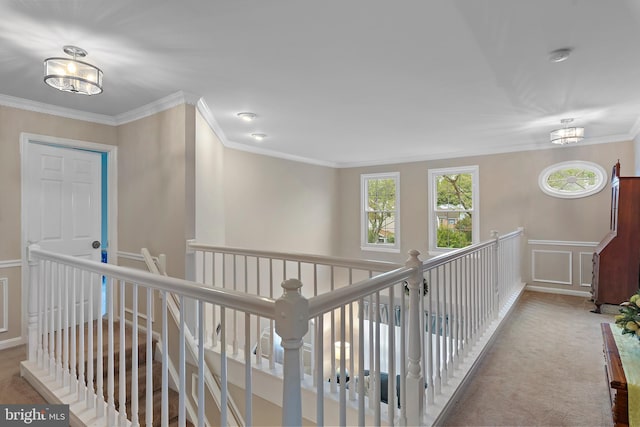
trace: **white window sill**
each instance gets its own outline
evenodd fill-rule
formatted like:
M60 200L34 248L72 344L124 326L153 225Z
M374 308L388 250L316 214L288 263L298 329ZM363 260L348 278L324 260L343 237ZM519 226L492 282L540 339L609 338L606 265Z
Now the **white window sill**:
M393 253L400 253L400 248L398 247L370 246L361 246L361 250L364 251L380 252Z

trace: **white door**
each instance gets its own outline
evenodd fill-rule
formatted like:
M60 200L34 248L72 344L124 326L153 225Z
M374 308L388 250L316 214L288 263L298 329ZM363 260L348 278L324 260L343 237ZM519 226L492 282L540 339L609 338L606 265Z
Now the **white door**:
M27 239L29 243L37 243L42 249L97 261L102 260L100 251L102 202L101 195L101 153L33 143L29 143L27 149L26 199L27 203ZM94 313L99 314L100 278L92 275L94 302ZM84 304L80 305L79 288L76 296L71 296L77 308L87 308L89 291L85 289Z

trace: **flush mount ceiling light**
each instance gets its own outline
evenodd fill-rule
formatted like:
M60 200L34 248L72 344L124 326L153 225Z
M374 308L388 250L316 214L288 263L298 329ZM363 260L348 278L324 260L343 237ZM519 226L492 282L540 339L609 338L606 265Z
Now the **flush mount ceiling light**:
M103 73L100 69L88 63L76 59L83 58L88 54L85 50L75 46L68 45L63 47L63 51L73 58L62 58L54 57L45 59L44 64L44 82L50 86L62 91L86 95L92 95L99 94L103 91L102 87Z
M258 141L260 141L264 140L267 136L266 134L258 133L252 133L251 136Z
M568 118L566 119L562 119L561 122L564 126L563 128L554 130L550 133L550 139L552 143L562 145L580 142L584 137L584 127L569 127L569 124L573 122L573 118Z
M255 113L247 112L239 112L241 113L237 113L237 117L238 117L244 121L249 122L253 121L256 117L256 115Z
M552 51L549 55L549 61L552 62L556 63L565 61L570 55L572 51L572 49L568 48L562 48L564 49L559 49Z

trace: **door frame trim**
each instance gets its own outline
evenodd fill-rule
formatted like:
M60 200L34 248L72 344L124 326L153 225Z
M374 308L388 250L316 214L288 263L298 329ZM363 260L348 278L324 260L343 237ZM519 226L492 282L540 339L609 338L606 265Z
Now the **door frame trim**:
M118 249L117 184L117 146L86 141L55 137L51 136L22 132L20 136L21 180L21 248L22 270L21 274L22 302L21 331L23 339L27 337L28 317L28 301L29 267L27 252L29 244L27 240L28 216L26 191L27 193L26 183L27 179L28 149L30 143L43 143L58 146L62 148L89 150L107 154L107 197L108 201L107 222L107 245L108 263L117 264Z

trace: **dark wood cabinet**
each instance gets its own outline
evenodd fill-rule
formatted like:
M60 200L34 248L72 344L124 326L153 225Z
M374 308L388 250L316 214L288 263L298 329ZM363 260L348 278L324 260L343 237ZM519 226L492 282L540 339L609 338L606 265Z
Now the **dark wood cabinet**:
M628 425L628 388L624 371L617 346L608 323L601 323L601 329L603 337L603 349L605 361L605 374L609 390L610 401L612 410L612 418L615 426L624 426Z
M616 163L612 170L611 185L611 197L610 230L595 249L593 256L592 292L596 308L595 312L599 313L601 304L619 304L627 299L638 290L640 281L640 177L620 177L620 164Z

